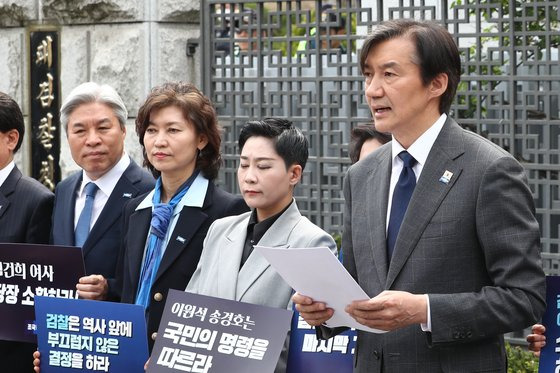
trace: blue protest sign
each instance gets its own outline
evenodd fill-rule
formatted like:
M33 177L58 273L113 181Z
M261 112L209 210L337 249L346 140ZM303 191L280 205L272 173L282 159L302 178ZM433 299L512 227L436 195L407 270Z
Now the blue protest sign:
M75 286L79 278L85 274L82 252L79 248L47 245L17 244L0 244L0 339L35 343L36 339L34 332L34 312L33 308L35 295L42 296L68 298L77 298Z
M274 371L289 329L292 312L288 310L268 307L195 294L170 289L147 373L164 373L176 371L208 373L213 372L243 373L250 372L266 373Z
M356 340L356 330L350 329L330 339L318 341L316 337L315 328L311 326L294 310L294 314L291 331L287 370L288 373L324 372L351 373L353 370L353 357Z
M556 372L560 370L560 276L547 276L546 281L546 300L547 306L542 320L543 324L546 328L546 332L547 342L545 346L541 351L539 362L539 373Z
M148 357L145 316L143 307L137 305L87 300L49 298L44 297L36 297L35 307L37 330L38 348L41 353L41 373L61 372L61 368L66 368L70 372L143 372L143 367Z

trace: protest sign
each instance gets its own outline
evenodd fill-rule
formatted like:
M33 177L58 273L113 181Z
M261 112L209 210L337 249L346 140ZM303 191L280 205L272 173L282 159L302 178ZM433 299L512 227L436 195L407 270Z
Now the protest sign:
M67 372L143 372L143 367L148 357L148 351L144 308L138 305L75 299L62 299L43 297L37 297L35 306L36 314L38 347L41 354L41 373L61 372L61 368L67 368Z
M147 373L162 373L180 370L186 372L226 372L230 373L263 372L273 372L279 357L289 329L292 312L288 310L268 307L183 292L170 289Z
M539 373L560 372L560 276L547 276L546 281L546 300L547 306L542 321L546 328L547 343L541 351L539 362Z
M82 253L79 248L47 245L17 244L2 244L0 246L0 339L34 343L36 339L34 332L34 312L33 308L35 295L42 296L68 298L77 298L75 286L79 278L85 275Z
M353 370L353 358L356 341L356 333L355 329L350 329L327 340L317 340L315 328L311 326L294 310L294 316L292 322L287 370L288 373L324 372L351 373Z

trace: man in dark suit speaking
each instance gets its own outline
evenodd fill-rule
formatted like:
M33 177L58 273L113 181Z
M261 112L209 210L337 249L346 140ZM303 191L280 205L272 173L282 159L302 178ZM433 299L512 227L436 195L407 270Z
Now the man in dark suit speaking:
M14 162L14 155L18 150L23 142L25 130L23 116L18 104L6 94L0 92L0 243L27 243L44 244L48 243L51 224L51 216L54 196L47 188L34 179L22 175L20 171ZM2 369L11 372L32 372L32 366L29 362L29 354L37 347L32 344L8 341L0 341L0 359L2 363Z
M89 82L80 85L71 92L62 105L60 112L61 123L65 129L72 157L82 170L73 174L58 184L55 190L55 202L53 215L52 244L82 247L87 276L82 278L77 287L81 297L99 299L106 295L97 293L105 287L99 283L115 277L115 269L119 252L122 226L121 215L125 203L131 199L152 189L154 185L153 177L147 172L141 169L125 152L124 143L126 132L125 124L128 114L122 99L112 87Z
M503 333L524 328L540 318L545 308L545 281L539 254L539 227L534 215L534 204L523 167L508 153L488 140L463 129L447 115L459 81L461 72L459 52L453 39L446 29L433 23L399 20L381 23L365 42L360 55L360 62L365 81L365 94L378 131L392 133L393 140L350 168L344 182L345 209L343 242L344 265L372 299L354 301L345 310L361 324L390 332L383 334L358 332L354 371L361 372L506 372ZM293 298L302 316L312 325L319 326L332 316L333 310L303 295L297 294ZM337 331L321 327L317 331L323 337L329 337Z

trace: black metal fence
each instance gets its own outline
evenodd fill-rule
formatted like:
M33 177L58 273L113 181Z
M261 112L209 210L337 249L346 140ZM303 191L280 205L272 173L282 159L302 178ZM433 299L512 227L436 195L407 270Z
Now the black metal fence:
M203 88L215 103L224 132L224 149L225 166L220 177L221 184L236 193L237 137L241 126L248 120L277 116L290 118L302 129L310 141L310 158L301 184L296 191L299 207L306 216L329 232L342 232L342 180L349 164L348 145L351 129L358 124L372 122L363 95L363 80L359 73L357 58L361 43L370 29L382 20L398 18L430 19L444 24L454 36L462 52L463 74L452 112L460 124L487 137L509 151L525 165L534 197L541 229L545 271L550 274L560 274L559 258L560 230L559 154L560 124L559 116L560 74L558 47L560 43L560 1L469 0L319 1L229 1L207 0L203 2L202 46L203 60Z

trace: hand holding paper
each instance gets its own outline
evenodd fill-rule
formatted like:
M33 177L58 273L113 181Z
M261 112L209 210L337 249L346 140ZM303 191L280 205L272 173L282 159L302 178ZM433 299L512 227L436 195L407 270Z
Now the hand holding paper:
M321 302L316 302L311 298L303 295L296 292L292 298L293 303L296 305L296 309L308 324L312 326L318 326L323 324L327 322L332 316L334 312L333 308L328 308L325 303Z
M326 325L330 327L345 326L375 333L383 333L384 331L360 324L345 311L346 306L357 300L369 300L369 296L361 288L327 247L302 249L296 248L271 248L259 246L255 246L255 250L265 257L276 271L281 275L283 279L299 293L312 298L316 302L323 303L334 311L331 317L326 321ZM320 325L331 311L326 310L326 314L317 314ZM323 306L316 303L311 306L320 308Z
M427 321L427 313L426 296L421 294L413 294L402 291L384 291L372 299L361 301L354 301L344 310L359 323L376 329L380 329L388 331L397 329L414 324L425 324Z

